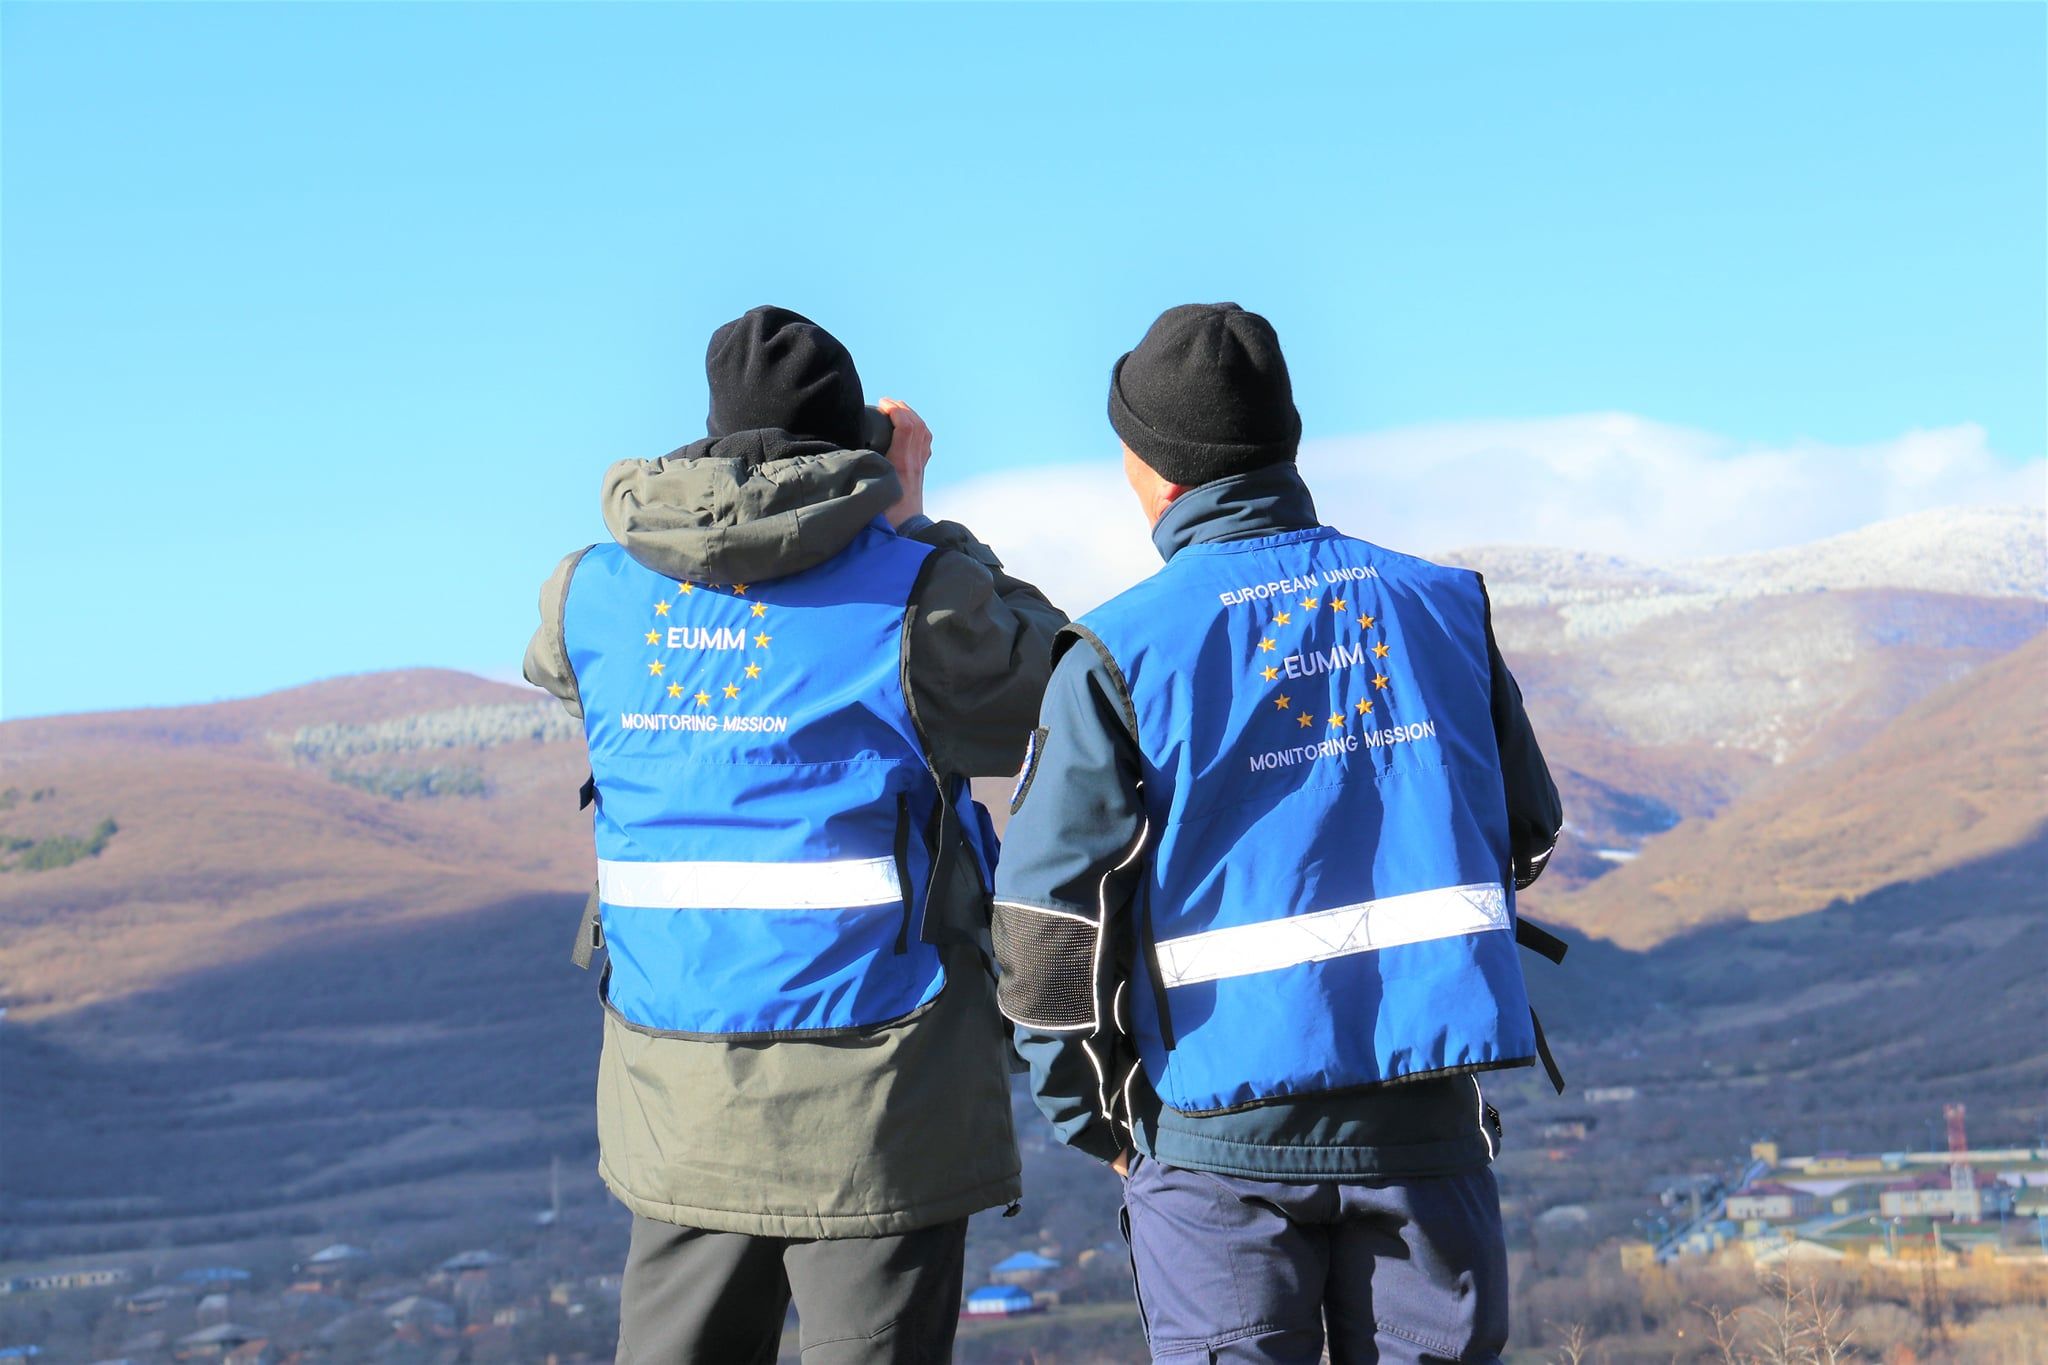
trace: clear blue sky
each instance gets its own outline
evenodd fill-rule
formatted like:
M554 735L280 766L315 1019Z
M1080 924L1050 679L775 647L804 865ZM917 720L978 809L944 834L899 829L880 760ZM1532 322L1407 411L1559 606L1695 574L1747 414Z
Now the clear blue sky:
M702 343L716 323L764 300L805 310L848 340L870 385L928 414L947 477L1113 453L1102 412L1108 363L1168 304L1232 297L1279 325L1312 436L1428 421L1621 409L1750 441L1874 442L1913 428L1974 421L2015 461L2044 453L2045 11L2042 6L790 7L10 4L4 10L4 385L0 706L8 716L231 696L365 668L439 664L506 674L517 666L541 578L561 553L598 536L597 476L610 459L658 454L702 432Z

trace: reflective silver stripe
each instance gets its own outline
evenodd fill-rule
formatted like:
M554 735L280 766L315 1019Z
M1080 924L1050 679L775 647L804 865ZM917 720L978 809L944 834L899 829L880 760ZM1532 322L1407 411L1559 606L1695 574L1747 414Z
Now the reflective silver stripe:
M697 862L634 862L599 860L599 896L608 905L664 909L825 910L900 903L903 892L894 858L881 858L795 863Z
M1155 951L1165 986L1171 987L1252 974L1400 945L1511 928L1504 886L1497 884L1472 884L1395 896L1303 915L1202 932L1159 942Z

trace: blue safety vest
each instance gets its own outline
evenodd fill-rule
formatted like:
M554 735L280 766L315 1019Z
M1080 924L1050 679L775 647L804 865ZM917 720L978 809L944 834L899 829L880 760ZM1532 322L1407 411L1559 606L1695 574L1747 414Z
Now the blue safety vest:
M629 1023L658 1032L734 1039L844 1033L899 1019L934 1000L946 977L923 914L939 830L957 823L988 884L994 861L993 837L962 782L943 784L928 763L907 705L902 674L904 615L930 547L898 536L877 520L836 556L806 571L760 584L681 584L641 565L616 543L591 548L574 569L564 606L564 637L582 702L594 784L599 913L608 959L606 1002Z
M1538 1050L1516 949L1514 891L1503 782L1492 716L1485 599L1480 579L1319 528L1182 548L1158 574L1082 619L1124 678L1141 753L1150 858L1134 907L1140 948L1126 1012L1147 1078L1165 1104L1199 1114L1415 1076L1530 1064Z

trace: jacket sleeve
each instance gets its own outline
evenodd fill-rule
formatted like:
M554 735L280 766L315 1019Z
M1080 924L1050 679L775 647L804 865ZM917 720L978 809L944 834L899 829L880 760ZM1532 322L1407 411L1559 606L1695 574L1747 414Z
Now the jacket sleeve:
M1117 670L1086 635L1077 631L1062 637L1063 654L1055 668L1016 794L998 874L993 919L994 948L1002 971L997 1000L1015 1027L1018 1052L1028 1064L1034 1099L1061 1141L1107 1161L1126 1146L1114 1124L1115 1096L1135 1062L1119 1031L1114 1003L1119 984L1128 978L1126 910L1135 885L1147 832L1140 791L1140 762L1128 700Z
M1511 852L1517 889L1527 889L1541 874L1556 845L1563 824L1562 803L1525 711L1519 687L1506 665L1494 638L1489 604L1486 629L1491 675L1491 707L1506 795Z
M1033 586L1006 573L996 554L958 523L919 520L904 524L903 533L935 547L905 626L905 683L912 714L935 768L942 773L975 776L1009 775L1017 770L1050 670L1053 638L1068 619Z
M542 587L539 602L541 621L526 649L522 671L526 680L556 697L572 715L580 719L583 713L575 675L567 655L563 625L565 599L574 570L589 547L569 554L561 561Z

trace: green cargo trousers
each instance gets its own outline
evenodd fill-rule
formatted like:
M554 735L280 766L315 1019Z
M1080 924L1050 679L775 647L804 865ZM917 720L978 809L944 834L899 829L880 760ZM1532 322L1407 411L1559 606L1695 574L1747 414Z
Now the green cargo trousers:
M802 1240L692 1229L635 1216L623 1282L618 1365L774 1365L792 1298L798 1315L801 1358L805 1365L940 1365L949 1360L960 1309L967 1220L961 1219L897 1236Z

